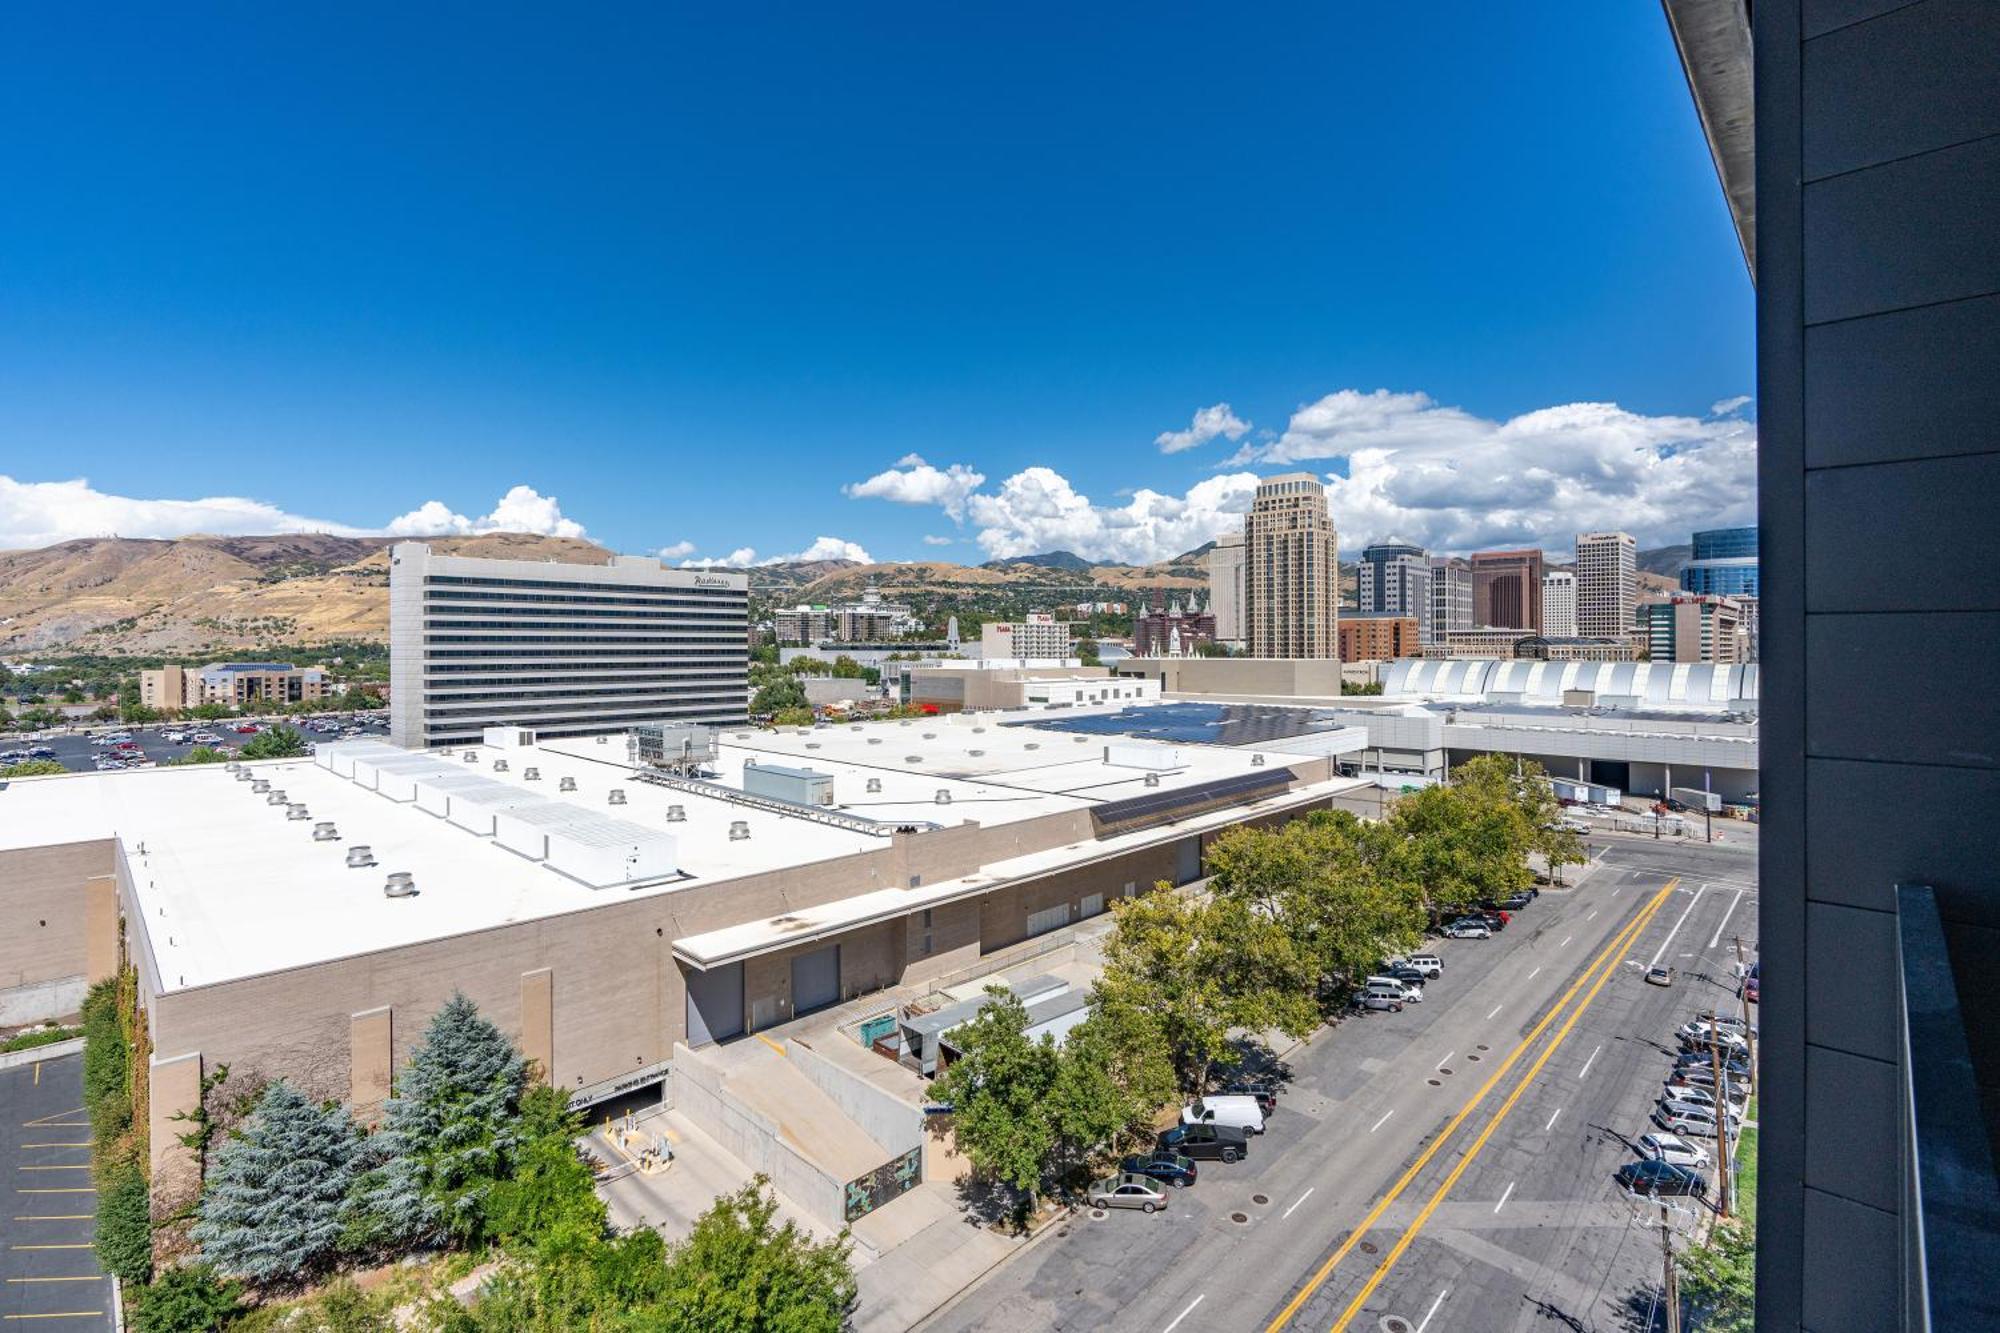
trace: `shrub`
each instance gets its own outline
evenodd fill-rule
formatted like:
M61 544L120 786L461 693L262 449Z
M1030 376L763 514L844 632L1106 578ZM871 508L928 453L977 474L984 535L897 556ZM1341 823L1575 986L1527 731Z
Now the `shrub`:
M165 1270L151 1286L134 1290L130 1324L136 1333L208 1333L225 1328L240 1309L238 1284L220 1279L211 1267L203 1264Z
M128 1162L111 1167L101 1182L94 1240L99 1262L107 1272L130 1283L145 1283L152 1275L152 1231L148 1185L137 1165Z
M40 1029L21 1033L0 1043L0 1053L4 1053L36 1048L70 1039L82 1034L82 1028L57 1027Z

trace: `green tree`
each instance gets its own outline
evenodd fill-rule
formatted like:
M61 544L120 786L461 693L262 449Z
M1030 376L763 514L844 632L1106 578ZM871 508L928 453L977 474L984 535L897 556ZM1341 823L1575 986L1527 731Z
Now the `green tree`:
M1458 766L1449 785L1426 787L1399 800L1388 821L1400 838L1403 874L1423 887L1433 911L1442 915L1519 892L1533 881L1526 859L1537 832L1516 798L1511 758L1485 754Z
M576 1138L585 1130L582 1114L569 1109L566 1093L541 1083L522 1094L517 1134L519 1141L512 1176L495 1184L487 1205L488 1231L504 1242L530 1241L568 1226L590 1234L603 1231L606 1220L605 1206L595 1193L592 1169L576 1148Z
M837 1333L845 1327L857 1293L849 1258L851 1246L846 1236L818 1244L793 1224L773 1225L777 1206L760 1175L737 1194L723 1196L697 1220L689 1238L668 1251L658 1303L632 1318L634 1333Z
M327 1269L340 1247L349 1190L355 1181L361 1134L343 1107L314 1105L287 1080L270 1082L245 1126L220 1149L203 1191L190 1237L219 1271L261 1284L294 1281Z
M1094 667L1102 665L1098 641L1094 638L1084 637L1076 640L1074 646L1075 652L1082 665Z
M60 775L69 772L62 764L53 760L40 759L25 761L0 768L0 779L5 779Z
M1380 681L1357 682L1342 680L1340 693L1345 696L1380 696L1384 689Z
M1755 1327L1754 1308L1755 1250L1754 1233L1751 1227L1739 1220L1719 1222L1704 1242L1677 1257L1680 1296L1694 1318L1690 1325L1707 1333L1751 1333Z
M764 686L757 691L751 710L759 714L775 714L785 710L808 709L809 705L803 686L796 678L787 677Z
M240 1285L220 1278L209 1264L194 1264L163 1270L150 1286L133 1290L131 1320L135 1333L210 1333L226 1327L240 1311Z
M785 708L772 715L771 724L775 727L787 726L806 727L812 726L816 718L810 708Z
M1045 1102L1061 1176L1074 1181L1099 1151L1149 1136L1153 1112L1176 1094L1172 1060L1159 1025L1146 1015L1121 1009L1102 1013L1096 1012L1068 1032L1058 1051L1057 1070Z
M295 758L306 753L307 745L303 735L296 729L287 725L273 725L252 736L241 748L240 756L245 759Z
M845 679L865 679L866 670L851 656L843 654L837 656L830 667L830 673L834 678Z
M121 702L118 712L119 720L131 724L143 724L157 722L161 716L160 711L153 707L139 703L135 700L131 702Z
M187 710L189 717L201 720L219 720L234 716L234 710L228 706L217 702L204 702L195 705Z
M152 1276L152 1230L149 1186L137 1163L123 1160L110 1168L99 1180L99 1197L94 1229L94 1247L104 1271L131 1283L144 1283Z
M1028 1014L1018 995L996 985L986 988L991 1000L974 1018L954 1029L953 1043L962 1054L933 1084L933 1097L952 1106L952 1124L959 1147L979 1171L1029 1197L1039 1193L1056 1137L1046 1105L1057 1076L1058 1058L1052 1042L1037 1042L1027 1038Z
M208 745L197 745L183 755L169 760L169 766L196 765L225 762L232 758L229 751Z

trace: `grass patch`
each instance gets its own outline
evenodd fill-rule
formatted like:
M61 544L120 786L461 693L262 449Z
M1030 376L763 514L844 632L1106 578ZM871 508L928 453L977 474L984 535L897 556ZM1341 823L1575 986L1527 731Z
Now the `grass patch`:
M1754 1226L1756 1218L1757 1190L1757 1144L1758 1130L1752 1123L1744 1128L1735 1147L1737 1175L1735 1206L1738 1214L1746 1223ZM1746 1107L1746 1122L1756 1121L1757 1099L1752 1096Z
M37 1048L74 1038L82 1035L82 1028L60 1027L23 1032L0 1042L0 1053L8 1053Z

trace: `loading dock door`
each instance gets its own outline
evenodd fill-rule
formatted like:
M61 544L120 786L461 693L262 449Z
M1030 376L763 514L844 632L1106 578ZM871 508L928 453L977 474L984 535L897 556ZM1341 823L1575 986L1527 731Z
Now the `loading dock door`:
M797 956L792 961L794 1014L801 1014L836 1003L839 998L839 945L834 945Z
M735 962L705 971L686 970L687 998L687 1029L689 1045L697 1047L741 1035L744 1029L743 976L741 962Z
M1201 873L1201 842L1198 836L1181 840L1176 847L1176 885L1188 884L1199 878Z

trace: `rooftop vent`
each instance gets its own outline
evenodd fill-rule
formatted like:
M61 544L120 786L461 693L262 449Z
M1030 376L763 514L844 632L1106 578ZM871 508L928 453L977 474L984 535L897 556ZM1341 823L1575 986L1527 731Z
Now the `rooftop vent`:
M290 804L286 792L280 789L270 790L267 796L267 804L274 806L284 806Z
M1251 756L1250 764L1254 767L1261 767L1265 765L1265 756L1259 752Z
M615 805L626 805L626 795L623 789L611 789L608 794L608 804Z
M857 723L850 726L850 730L857 732L863 730L862 725Z
M882 791L881 779L878 777L869 777L866 781L865 791L870 794L876 794Z
M1144 776L1144 786L1151 788L1155 788L1160 786L1160 775L1156 772L1147 772Z
M496 758L493 765L494 772L506 772L509 768L509 764L507 760L503 758Z
M542 778L538 767L531 766L525 768L522 776L525 781L538 781Z
M878 745L882 743L882 738L872 736L867 738L867 744L872 745Z
M823 747L819 742L809 742L804 746L808 750L817 750Z
M750 836L750 829L747 821L741 820L731 821L728 837L732 841L748 840Z
M940 805L947 805L952 803L952 794L949 789L937 789L935 794L934 803Z
M602 745L608 743L608 737L604 735L600 735L596 737L596 743Z
M906 755L905 762L909 764L919 764L923 761L922 756L918 755Z
M1085 744L1089 743L1091 739L1088 735L1082 734L1075 734L1072 738L1075 743L1081 744Z
M1040 748L1040 744L1037 742L1030 742L1025 744L1024 749L1032 751Z
M373 866L377 864L371 849L368 845L355 845L348 848L346 854L346 865L350 868L361 868Z
M576 779L572 776L562 776L559 780L559 791L564 792L573 792L577 790L577 784Z
M310 818L308 807L302 804L292 804L287 807L286 819L296 821L302 821Z
M238 765L233 765L235 772L234 777L239 781L247 781L252 779L252 774L248 769Z
M984 756L986 752L982 749L974 748L967 751L968 757L980 757Z
M972 728L973 734L983 734L987 729L983 726L976 726Z
M315 824L312 837L316 841L339 841L339 836L335 822L320 822Z
M383 891L387 898L403 898L417 895L418 891L410 872L391 872L386 879Z
M912 724L907 720L899 720L899 726L908 727Z
M667 807L666 818L667 822L685 822L686 817L684 806L679 804L672 804Z
M252 781L251 788L252 792L256 794L262 794L270 791L270 783L268 779L256 779Z
M936 733L931 733L927 732L922 734L922 738L927 740L936 739Z
M225 771L233 773L243 771L244 767L242 763L238 761L230 761L225 764Z
M464 754L463 759L466 764L475 764L479 761L476 752L469 751Z

